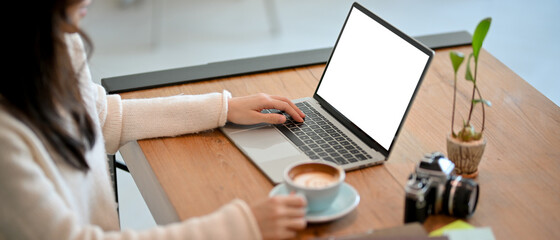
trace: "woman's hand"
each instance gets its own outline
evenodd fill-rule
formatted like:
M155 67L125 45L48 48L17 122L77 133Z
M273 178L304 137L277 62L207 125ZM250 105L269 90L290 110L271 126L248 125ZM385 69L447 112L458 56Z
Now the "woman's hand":
M286 117L281 114L274 114L260 113L264 109L277 109L285 112L292 117L295 121L302 122L304 121L305 114L295 106L295 104L285 97L267 95L267 94L260 93L253 95L241 97L234 97L229 100L228 105L228 112L227 120L234 123L239 124L248 125L261 123L280 124L286 122Z
M263 239L282 239L293 238L296 236L296 232L305 228L307 223L305 217L307 203L303 197L293 194L289 195L279 196L268 198L251 206L251 209L259 226Z

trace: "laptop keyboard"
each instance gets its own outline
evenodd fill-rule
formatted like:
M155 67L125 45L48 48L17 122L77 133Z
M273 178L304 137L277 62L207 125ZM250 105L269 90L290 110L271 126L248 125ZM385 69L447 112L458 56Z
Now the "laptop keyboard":
M310 158L314 160L323 159L340 165L350 163L366 160L372 157L367 153L322 115L307 102L296 103L296 106L305 113L306 117L305 121L301 123L295 121L287 114L275 109L266 109L261 112L268 113L280 113L285 115L287 120L284 124L274 125Z

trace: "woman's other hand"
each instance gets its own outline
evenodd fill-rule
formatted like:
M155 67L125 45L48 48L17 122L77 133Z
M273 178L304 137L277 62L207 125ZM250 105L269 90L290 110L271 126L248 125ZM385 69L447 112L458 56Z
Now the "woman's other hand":
M239 124L248 125L261 123L280 124L286 122L286 117L281 114L260 113L264 109L277 109L286 113L292 117L296 122L303 122L305 115L300 109L295 106L295 104L285 97L268 95L268 94L261 93L242 97L234 97L229 100L228 105L228 112L227 120L234 123Z
M307 223L305 217L307 203L303 197L293 194L290 195L278 196L268 198L251 206L251 209L259 226L263 239L282 239L293 238L296 236L296 232L305 228Z

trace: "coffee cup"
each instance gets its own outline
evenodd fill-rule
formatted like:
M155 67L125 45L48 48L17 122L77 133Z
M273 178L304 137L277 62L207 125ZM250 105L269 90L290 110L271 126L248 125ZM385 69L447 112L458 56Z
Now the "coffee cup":
M295 163L287 167L284 172L284 181L288 191L304 196L306 198L308 205L307 212L317 212L325 210L332 205L338 194L340 187L344 181L345 177L345 172L341 167L329 162L316 161L314 162L301 162Z

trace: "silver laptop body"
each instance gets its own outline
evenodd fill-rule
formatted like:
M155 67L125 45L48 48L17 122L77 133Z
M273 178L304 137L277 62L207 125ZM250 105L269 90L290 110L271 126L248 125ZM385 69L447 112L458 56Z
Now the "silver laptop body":
M285 167L296 161L329 161L337 163L347 171L380 164L387 159L421 82L434 54L432 50L406 35L357 3L354 2L313 97L292 100L298 105L313 108L317 115L321 115L325 118L321 120L307 113L306 120L303 124L289 123L278 125L263 124L246 126L229 123L220 129L273 183L282 183L282 175ZM337 130L319 126L307 127L313 122L330 122ZM293 140L295 135L301 136L304 140ZM335 146L329 148L328 143Z

